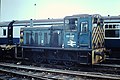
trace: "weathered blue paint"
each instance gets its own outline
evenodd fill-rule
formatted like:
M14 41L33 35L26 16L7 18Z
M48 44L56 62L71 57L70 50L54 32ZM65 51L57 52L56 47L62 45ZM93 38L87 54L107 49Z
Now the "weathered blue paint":
M60 61L61 62L62 62L66 65L73 64L71 63L76 63L93 64L98 62L95 60L103 60L104 58L104 56L102 56L106 53L102 52L105 50L103 49L104 43L103 45L104 41L103 27L99 19L101 18L100 15L92 16L94 15L75 15L71 16L66 16L64 19L64 24L62 25L55 25L47 27L32 27L22 28L23 32L23 44L21 44L21 45L23 49L23 57L25 58L29 58L27 59L32 60L39 63L43 61L48 61L49 63L53 63L55 64ZM102 57L102 59L99 58ZM96 59L97 57L98 59Z

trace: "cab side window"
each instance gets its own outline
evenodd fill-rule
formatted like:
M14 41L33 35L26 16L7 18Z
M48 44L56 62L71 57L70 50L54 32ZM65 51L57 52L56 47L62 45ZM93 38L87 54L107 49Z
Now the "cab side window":
M88 31L88 22L87 21L85 22L81 22L81 32L83 33L87 33Z
M71 19L66 19L65 22L65 26L66 30L77 30L78 21L77 18L69 18Z

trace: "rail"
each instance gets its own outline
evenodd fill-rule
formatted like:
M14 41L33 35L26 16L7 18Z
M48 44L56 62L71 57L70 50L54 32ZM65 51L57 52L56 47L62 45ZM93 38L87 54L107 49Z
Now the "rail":
M120 79L120 75L113 74L109 74L97 72L90 72L78 71L66 70L56 69L50 68L38 67L32 66L20 65L14 64L4 63L0 63L0 71L5 72L11 74L22 76L23 76L36 79L44 79L42 80L47 79L55 79L59 80L58 79L62 80L67 79L82 79L84 77L92 78L96 79L100 78L98 79L111 79L116 80L114 79L118 80Z

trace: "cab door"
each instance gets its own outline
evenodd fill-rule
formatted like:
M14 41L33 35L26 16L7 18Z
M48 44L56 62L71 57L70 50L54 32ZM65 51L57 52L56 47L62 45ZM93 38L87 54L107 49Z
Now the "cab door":
M90 42L91 38L91 34L90 34L92 26L91 28L92 24L90 23L92 22L90 18L88 17L82 17L84 18L80 18L79 21L79 33L78 37L79 41L78 40L79 44L79 48L90 48L90 44L91 46Z

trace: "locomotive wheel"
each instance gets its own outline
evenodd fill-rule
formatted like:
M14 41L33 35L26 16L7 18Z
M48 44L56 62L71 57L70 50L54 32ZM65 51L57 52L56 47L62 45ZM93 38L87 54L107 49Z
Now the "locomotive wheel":
M41 63L45 60L44 59L40 57L42 56L36 56L38 57L34 58L34 62L37 63Z
M48 60L49 65L50 64L53 64L54 65L58 63L58 61L56 60Z
M74 66L74 63L71 61L65 61L63 62L65 66Z

